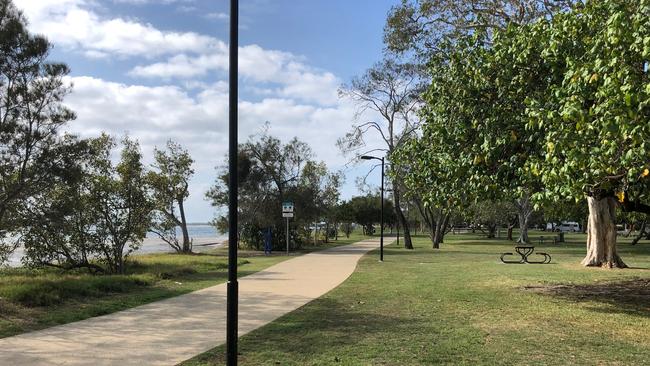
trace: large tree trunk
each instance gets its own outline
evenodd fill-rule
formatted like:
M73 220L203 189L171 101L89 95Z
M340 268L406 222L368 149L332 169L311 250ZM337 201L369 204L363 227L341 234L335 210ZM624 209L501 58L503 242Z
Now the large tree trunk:
M513 238L513 230L515 226L515 224L511 222L508 226L507 231L507 240L511 241L515 240Z
M530 195L525 191L520 199L516 200L515 204L517 208L518 214L518 219L520 228L520 232L519 237L517 241L519 243L530 243L528 232L530 217L533 211L533 207L530 203Z
M186 219L185 215L183 202L182 198L177 200L181 221L181 228L183 237L182 252L185 253L191 253L192 251L191 242L189 236Z
M444 236L446 232L449 219L449 214L447 213L442 209L440 208L438 218L435 225L435 236L433 244L433 249L439 249L441 244L444 240Z
M407 249L413 249L410 232L409 230L408 223L404 215L400 206L400 193L395 184L393 184L393 192L394 206L395 212L403 230L404 248Z
M431 208L424 205L419 198L415 199L416 206L423 220L420 221L421 231L424 232L424 226L426 226L433 248L437 249L436 236L436 227L437 223L436 220L436 216Z
M488 229L487 238L491 239L496 237L497 226L498 226L497 224L493 224L491 223L486 225Z
M615 220L616 201L614 197L597 198L589 196L587 199L589 211L587 234L587 254L581 263L585 266L593 266L611 268L626 268L627 266L618 255L616 249L616 237L617 233L616 229Z

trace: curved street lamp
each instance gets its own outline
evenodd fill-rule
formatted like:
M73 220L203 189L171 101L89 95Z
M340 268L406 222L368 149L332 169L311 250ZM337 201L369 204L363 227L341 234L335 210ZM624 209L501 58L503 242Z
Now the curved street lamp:
M360 159L365 160L377 160L381 161L381 212L380 235L380 262L383 262L383 253L384 231L384 157L379 158L377 157L366 155L360 156Z

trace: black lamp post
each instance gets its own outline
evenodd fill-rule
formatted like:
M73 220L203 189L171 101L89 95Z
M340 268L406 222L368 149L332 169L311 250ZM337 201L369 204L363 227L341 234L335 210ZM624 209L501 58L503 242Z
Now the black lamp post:
M360 156L361 159L366 160L377 160L381 161L381 214L380 235L380 261L383 262L383 256L384 222L384 157L380 158L368 155Z
M229 56L229 182L229 210L228 214L229 220L227 303L226 345L227 349L226 355L227 365L232 366L237 366L238 314L237 248L238 244L237 232L238 192L238 85L238 0L230 0L230 33Z

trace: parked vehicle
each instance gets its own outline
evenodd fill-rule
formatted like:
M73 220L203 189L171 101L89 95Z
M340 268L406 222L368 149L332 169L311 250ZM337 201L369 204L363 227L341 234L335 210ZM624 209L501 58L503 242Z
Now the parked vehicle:
M555 228L555 231L562 232L581 232L581 230L580 226L577 222L573 222L563 221L560 225Z

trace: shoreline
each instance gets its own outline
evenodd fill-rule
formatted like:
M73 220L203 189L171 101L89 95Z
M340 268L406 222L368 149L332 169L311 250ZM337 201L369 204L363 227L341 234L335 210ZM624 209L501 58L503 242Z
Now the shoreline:
M165 242L156 237L147 237L142 242L139 249L133 252L132 255L162 253L175 253L175 250ZM223 246L227 240L227 236L218 236L214 237L196 237L192 238L193 242L193 251L198 252L203 252L214 248L218 248ZM22 263L21 260L24 255L24 250L22 247L18 247L9 257L8 261L2 265L5 266L15 268L22 267Z

